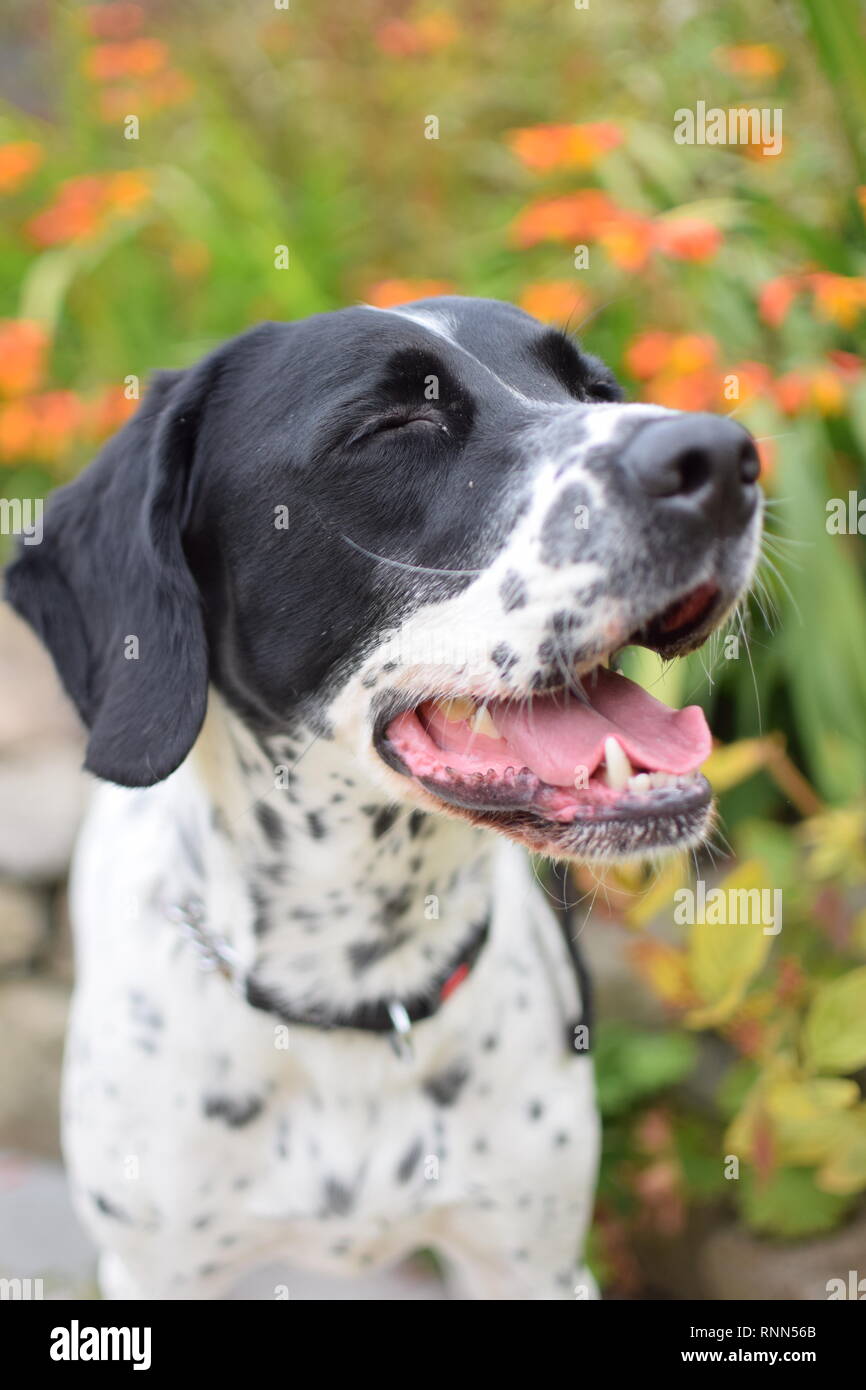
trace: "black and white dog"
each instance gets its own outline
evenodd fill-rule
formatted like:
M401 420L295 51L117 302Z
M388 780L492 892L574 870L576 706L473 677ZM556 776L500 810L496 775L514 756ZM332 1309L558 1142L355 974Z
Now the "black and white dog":
M25 547L7 575L10 600L42 636L89 731L87 767L107 783L96 793L72 874L78 977L65 1074L64 1141L78 1206L100 1247L103 1290L115 1298L216 1298L247 1268L279 1256L329 1271L354 1272L428 1245L442 1253L465 1296L487 1299L575 1298L593 1292L581 1253L593 1197L598 1130L581 997L568 942L523 850L600 862L697 844L708 829L711 790L700 772L710 734L698 708L673 711L609 668L609 656L633 641L669 656L696 648L743 594L755 565L761 517L754 442L734 421L623 403L610 371L563 336L504 303L453 297L383 311L364 307L253 329L187 371L158 374L140 410L80 479L53 497L41 546Z

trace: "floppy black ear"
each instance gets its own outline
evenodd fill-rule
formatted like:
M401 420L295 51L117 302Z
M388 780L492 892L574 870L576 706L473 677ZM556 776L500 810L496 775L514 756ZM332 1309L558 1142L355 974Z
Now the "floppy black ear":
M158 373L137 414L108 444L79 479L55 493L46 507L41 544L23 545L6 575L8 600L33 627L49 649L65 687L90 731L85 766L99 777L128 786L149 786L169 775L186 756L202 725L207 701L208 657L199 593L186 562L182 542L184 511L200 416L217 369L213 358L188 371Z

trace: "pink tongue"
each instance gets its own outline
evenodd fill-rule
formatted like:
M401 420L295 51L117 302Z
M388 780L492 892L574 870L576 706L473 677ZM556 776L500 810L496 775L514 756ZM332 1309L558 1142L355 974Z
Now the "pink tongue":
M644 689L622 676L601 667L583 682L589 705L570 695L538 696L524 703L493 702L487 707L501 735L499 741L473 734L465 722L449 723L435 715L428 726L444 750L459 753L483 766L528 767L547 784L574 787L577 768L584 768L590 776L603 760L605 739L615 737L628 755L634 769L683 774L697 769L711 752L711 734L701 709L695 705L675 711L649 695Z
M603 759L605 738L616 737L635 768L679 774L695 770L710 756L712 737L702 711L697 705L674 711L650 695L639 685L602 667L583 683L590 705L563 695L538 698L526 704L492 703L489 710L500 732L519 761L548 784L574 786L575 768L584 766L591 775Z

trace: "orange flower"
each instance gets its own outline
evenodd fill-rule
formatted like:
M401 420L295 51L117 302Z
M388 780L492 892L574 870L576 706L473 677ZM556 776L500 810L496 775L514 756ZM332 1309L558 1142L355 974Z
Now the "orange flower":
M625 355L625 365L632 374L645 382L644 399L675 409L690 410L716 409L723 406L722 381L717 364L718 348L714 338L705 334L689 334L675 335L664 330L651 330L634 338Z
M668 330L648 330L633 339L626 351L624 357L625 365L630 374L641 380L646 380L660 373L668 363L673 336Z
M724 373L725 377L733 376L737 378L738 395L726 399L729 406L734 404L741 405L756 399L771 395L773 386L772 372L765 364L752 361L745 361L727 368Z
M816 313L821 319L834 322L844 329L852 329L866 306L866 278L844 276L827 272L813 273L809 278Z
M442 10L436 10L417 20L416 29L425 52L433 52L450 46L460 37L460 27L452 14Z
M0 193L14 194L27 182L32 174L42 162L44 155L42 147L34 141L19 141L0 146Z
M778 328L786 317L799 290L801 282L801 276L788 274L779 276L765 283L760 290L758 301L758 312L761 319L771 328Z
M616 218L618 211L606 193L595 189L585 189L572 194L532 201L518 217L512 227L512 235L517 244L526 248L545 241L594 239L601 227Z
M106 43L98 45L85 56L85 72L93 81L102 82L128 78L152 76L166 67L169 56L167 47L160 39L138 38L128 42Z
M540 281L526 286L519 299L519 306L542 322L564 324L575 318L580 319L589 309L591 301L586 291L567 280Z
M28 234L39 246L45 246L85 239L95 234L100 225L100 208L103 190L103 180L97 175L85 175L65 181L59 187L54 202L35 217L27 225Z
M382 52L392 57L409 57L420 51L420 39L414 26L407 20L395 18L386 21L377 27L375 34L375 42Z
M763 484L767 485L775 475L777 460L777 444L775 440L766 439L764 440L756 441L756 445L760 463L760 476Z
M643 399L670 409L690 411L704 411L714 409L718 401L719 391L719 381L717 372L713 370L704 370L678 376L664 373L651 381L643 395Z
M645 266L649 258L653 242L652 223L639 215L622 211L618 211L598 229L597 240L613 264L626 271L637 272Z
M624 137L620 128L608 121L578 125L541 125L518 129L510 133L508 143L515 154L527 168L540 172L569 167L589 168L604 154L621 144Z
M764 43L758 43L724 47L716 50L713 56L719 67L735 75L758 79L776 77L785 65L785 59L780 50L772 45Z
M455 289L449 282L438 280L414 280L388 279L378 282L370 287L366 293L366 301L375 307L388 308L417 300L447 295L455 293Z
M822 416L839 415L844 410L846 399L845 387L838 374L829 366L817 368L813 373L810 382L810 401Z
M846 400L846 376L831 361L809 368L803 368L790 371L776 380L774 389L777 402L785 414L795 416L811 408L826 416L839 414L844 408Z
M177 69L169 68L134 86L113 86L104 88L99 92L98 101L99 116L103 121L113 123L121 121L131 112L141 116L150 115L160 110L181 104L190 98L195 89L195 84L189 76Z
M0 320L0 394L7 396L21 396L32 392L42 380L49 343L48 335L40 324L31 320Z
M128 171L115 174L108 178L105 189L105 203L107 208L123 213L135 211L150 198L152 189L149 176L136 171Z
M446 48L455 42L460 33L459 25L452 15L444 11L435 11L416 21L398 18L387 20L377 27L374 38L379 49L390 57L410 57L422 53L431 53Z
M722 232L711 223L698 217L680 216L657 221L655 228L655 247L664 254L676 260L706 262L715 256L722 242Z
M120 40L129 38L139 30L143 21L143 11L140 5L119 1L115 3L87 6L84 11L88 30L95 37Z
M60 458L74 442L84 420L84 406L76 394L69 390L58 390L32 398L35 417L35 432L31 447L34 455L40 459L50 461Z
M28 400L17 400L0 406L0 457L6 464L29 456L34 437L36 424L34 411Z
M715 363L717 356L717 346L715 341L710 335L694 334L678 335L672 343L667 365L671 372L678 375L685 375L704 370Z
M30 221L26 228L28 235L39 246L49 246L90 239L100 233L110 218L136 211L150 196L151 188L149 176L136 170L108 175L87 175L68 180L60 185L54 202Z
M112 434L123 425L138 408L139 401L135 399L128 399L122 387L112 386L105 389L91 406L89 418L89 433L99 440Z
M828 358L843 380L850 381L862 374L866 364L862 358L855 354L841 350L835 349L828 352Z
M788 415L797 415L804 409L809 399L809 382L806 373L800 370L792 370L777 378L774 387L775 398L781 410Z

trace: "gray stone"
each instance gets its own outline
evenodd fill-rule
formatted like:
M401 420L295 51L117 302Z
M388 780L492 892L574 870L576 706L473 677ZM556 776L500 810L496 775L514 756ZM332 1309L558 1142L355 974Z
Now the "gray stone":
M89 791L89 781L82 771L84 734L74 709L61 688L50 658L29 628L4 604L0 604L0 875L26 881L53 881L64 875Z
M804 1301L827 1300L829 1280L840 1279L848 1286L852 1270L860 1278L866 1279L866 1213L830 1235L794 1243L761 1238L732 1223L710 1234L699 1255L700 1277L709 1300L785 1300ZM861 1294L866 1298L865 1284Z
M30 966L48 943L48 907L45 895L27 886L0 881L0 972L13 968Z
M68 1006L68 991L62 984L33 976L9 979L0 984L0 1036L4 1040L0 1052L0 1146L45 1155L55 1155L59 1149L59 1078Z

